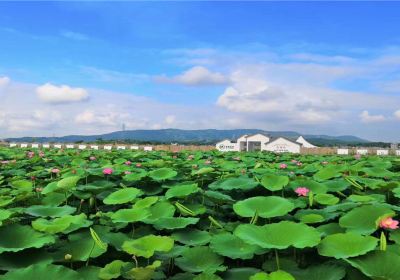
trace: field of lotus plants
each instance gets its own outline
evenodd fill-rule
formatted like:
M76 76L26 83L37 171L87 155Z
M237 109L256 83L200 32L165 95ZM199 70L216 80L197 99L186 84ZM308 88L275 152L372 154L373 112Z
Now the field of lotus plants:
M174 279L283 280L400 279L400 232L397 217L400 210L400 159L393 157L378 157L328 156L258 153L182 152L176 153L165 152L121 151L31 150L0 148L0 279L80 280L103 279Z

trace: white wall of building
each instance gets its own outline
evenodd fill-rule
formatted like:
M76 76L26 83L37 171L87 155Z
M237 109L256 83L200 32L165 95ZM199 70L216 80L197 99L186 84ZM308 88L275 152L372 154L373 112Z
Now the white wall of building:
M300 153L301 144L295 143L284 138L281 137L266 144L265 146L265 150L277 153L287 152L290 153Z
M239 151L239 145L237 143L233 143L229 140L224 140L222 141L217 143L216 145L216 149L220 151L226 151L224 152L231 151Z
M307 148L315 148L318 146L313 145L310 143L305 139L303 138L305 137L301 136L297 138L296 142L302 144L302 147Z
M340 149L337 149L337 154L340 155L348 155L349 153L349 149L342 148L338 148Z

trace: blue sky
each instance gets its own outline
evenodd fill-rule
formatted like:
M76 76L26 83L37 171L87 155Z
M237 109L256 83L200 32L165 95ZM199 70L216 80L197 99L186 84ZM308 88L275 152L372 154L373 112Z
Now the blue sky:
M259 128L269 130L294 130L304 133L339 135L351 134L374 140L400 141L400 32L399 3L393 2L135 2L107 3L103 2L0 2L0 98L0 136L87 134L108 132L120 129L123 122L128 129L144 128L149 129L174 127L191 129L206 128Z

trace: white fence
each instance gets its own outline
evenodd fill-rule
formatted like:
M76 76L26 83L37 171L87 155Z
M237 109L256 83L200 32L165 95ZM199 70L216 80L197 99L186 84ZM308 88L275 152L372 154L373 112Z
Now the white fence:
M46 143L42 144L34 143L31 144L27 143L9 143L8 146L12 148L18 148L16 147L25 148L32 148L37 149L41 148L46 149L52 148L57 149L61 149L64 147L67 149L77 149L84 150L88 149L95 150L99 150L101 146L97 145L89 145L81 144L77 145L71 144L62 144L58 143L54 144L50 144ZM145 151L152 151L154 150L152 146L147 146L141 147L134 145L130 146L120 145L113 146L115 145L104 145L103 148L105 150L128 150L126 149L134 150L138 150L142 149Z

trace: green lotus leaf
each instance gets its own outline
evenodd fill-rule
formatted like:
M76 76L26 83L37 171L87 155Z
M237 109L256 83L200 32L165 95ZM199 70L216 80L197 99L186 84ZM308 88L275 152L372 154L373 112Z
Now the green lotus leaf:
M133 208L138 209L142 209L147 208L151 206L156 203L159 199L158 197L154 196L150 196L142 199L137 200L134 205Z
M249 244L257 245L263 248L268 248L285 249L291 246L298 248L313 247L319 244L320 240L320 233L314 228L301 223L296 223L288 221L283 221L278 223L270 224L263 226L258 226L250 224L244 224L240 225L235 229L234 234Z
M238 268L232 268L223 273L223 279L226 280L249 280L250 277L256 273L260 272L260 269L259 269L252 267L242 267Z
M26 226L15 224L0 227L0 253L5 252L17 252L29 248L40 248L46 245L51 244L55 242L55 237L34 231L30 226Z
M6 271L22 268L28 267L29 265L38 264L49 264L53 262L53 257L44 249L38 249L30 248L32 249L27 249L17 252L3 252L0 256L0 266L2 270L8 270Z
M77 183L81 178L78 176L70 176L72 177L68 177L64 178L57 182L57 187L55 190L55 191L62 192L67 192L75 188L77 184Z
M123 204L129 202L133 200L140 194L141 194L141 190L140 190L136 188L125 188L114 192L107 196L103 201L104 204L110 205Z
M83 214L73 216L69 215L66 215L62 217L51 220L40 218L32 221L32 227L36 230L53 234L61 232L67 233L85 226L88 226L92 223L86 219L86 215L82 213Z
M193 246L197 246L204 245L210 242L211 238L210 234L206 231L203 231L195 229L187 229L175 232L170 236L174 239L174 240L186 245Z
M346 274L346 269L345 271L344 267L330 264L322 264L320 265L312 266L308 267L305 269L300 269L294 270L291 272L295 278L297 280L322 280L320 279L327 280L340 280L344 278Z
M26 213L32 216L49 217L60 217L74 213L76 210L76 208L69 206L56 207L56 206L35 205L29 207L25 209L25 213Z
M8 210L6 210L0 209L0 226L1 226L3 221L8 219L12 214L12 212Z
M219 189L226 190L232 190L236 189L243 190L250 190L254 188L258 185L258 182L257 182L252 179L247 177L242 176L235 178L231 178L219 180L209 185L209 188L213 190Z
M340 227L338 223L328 223L330 224L325 224L318 227L317 226L317 230L321 232L322 234L322 236L332 235L333 234L340 233L344 233L345 231L346 230L341 227Z
M400 263L400 256L394 253L386 251L375 251L369 253L366 255L357 258L345 259L348 263L359 270L364 274L372 279L381 280L395 280L400 279L400 269L399 271Z
M106 280L113 279L117 278L121 276L121 268L126 265L128 264L128 262L124 262L120 260L115 260L110 263L104 266L106 267L102 268L101 268L98 274L98 278Z
M328 189L326 185L312 180L310 179L297 179L295 180L290 182L289 185L293 190L299 187L306 187L310 190L315 194L324 193L326 193Z
M100 267L92 266L84 266L78 269L77 270L77 271L84 280L99 280L99 279L98 275L101 268Z
M218 234L213 236L210 243L210 248L216 253L222 256L228 257L232 259L249 259L253 258L255 252L257 252L260 248L255 245L251 245L246 243L241 239L234 235L230 233L224 233Z
M307 224L320 223L324 221L325 221L325 219L322 215L318 214L311 213L309 214L304 214L299 216L300 221L303 223Z
M129 182L139 181L140 180L148 175L148 173L142 170L139 172L135 171L134 173L128 174L124 176L123 175L123 180Z
M294 204L287 199L276 196L268 196L264 197L260 196L258 197L252 197L238 202L233 205L234 212L242 217L253 217L257 213L258 216L264 218L269 218L281 216L285 215L294 209Z
M154 180L158 181L170 179L176 176L177 174L178 173L174 170L170 168L158 168L160 169L156 169L149 172L148 175Z
M16 181L12 181L10 184L12 187L17 189L31 191L32 187L32 181L24 180L14 180Z
M64 260L64 255L69 254L72 256L71 261L85 261L91 258L95 258L104 254L107 250L107 246L104 248L97 247L95 242L91 236L89 230L71 234L68 237L68 242L63 245L58 251L57 253L60 261Z
M159 230L162 229L179 229L187 227L189 225L196 224L199 220L199 218L197 218L187 217L189 218L181 217L176 218L172 217L164 217L166 218L161 218L155 222L153 224L155 228Z
M321 242L318 247L319 254L324 256L333 257L337 259L353 257L365 254L375 249L378 243L378 239L370 236L364 236L351 232L346 233L339 233L331 235L326 236Z
M275 191L282 190L289 182L289 178L286 176L281 176L273 174L265 174L261 179L261 185L265 187L267 189L271 191Z
M314 197L314 201L322 205L332 205L336 204L341 200L335 196L331 194L316 194Z
M212 274L217 271L222 271L226 269L223 265L224 259L213 252L210 248L206 247L198 246L200 247L190 247L184 250L181 257L176 258L175 262L178 267L185 271L190 272L203 272Z
M147 267L137 267L133 268L129 271L126 273L129 278L129 279L142 280L149 280L153 279L153 276L156 269L161 266L161 261L155 261L150 265L145 266Z
M174 186L169 189L168 190L165 194L165 197L168 199L176 197L179 198L186 197L191 194L196 193L200 191L200 188L198 188L197 183L192 183L194 184L183 184Z
M22 269L18 269L7 273L0 278L0 279L5 280L30 279L53 280L57 279L70 280L83 280L77 271L72 270L60 265L46 264L36 264Z
M162 218L173 217L176 210L176 209L171 203L164 201L160 201L148 208L151 214L148 218L144 220L145 223L149 223L151 224L157 221Z
M202 175L210 173L214 171L215 169L211 167L202 167L204 168L200 168L199 170L193 170L191 174L194 175Z
M262 272L257 273L249 278L249 280L295 280L295 278L290 274L284 271L280 270L279 270L269 274Z
M195 280L222 280L222 278L217 275L213 274L206 273L202 273L200 274L199 274L192 279Z
M232 202L234 201L231 196L230 196L226 194L220 193L222 192L212 191L209 190L204 192L204 195L212 200L219 202Z
M119 210L114 213L111 214L110 217L114 223L119 223L117 222L124 223L130 223L139 221L143 221L151 215L150 211L147 209L143 209L137 208L139 209L134 208L136 209L123 209Z
M334 165L330 165L321 169L316 173L315 173L313 177L317 180L320 181L324 181L332 178L341 176L341 166Z
M394 176L396 174L383 168L377 167L372 167L370 168L364 168L361 170L369 176L379 178L389 178Z
M394 216L395 212L388 207L383 205L376 204L372 205L366 205L355 208L347 213L339 219L339 223L341 227L345 228L349 231L358 233L363 234L370 234L374 232L377 228L377 220L382 217L387 215L390 216Z
M149 258L154 255L155 252L167 252L172 249L174 245L174 241L172 238L165 236L148 235L134 240L125 241L122 246L122 249L126 252L133 255L140 256L147 258Z
M367 202L371 202L376 200L376 198L372 196L366 195L355 195L353 194L348 197L348 200L355 202L362 202L360 203Z

